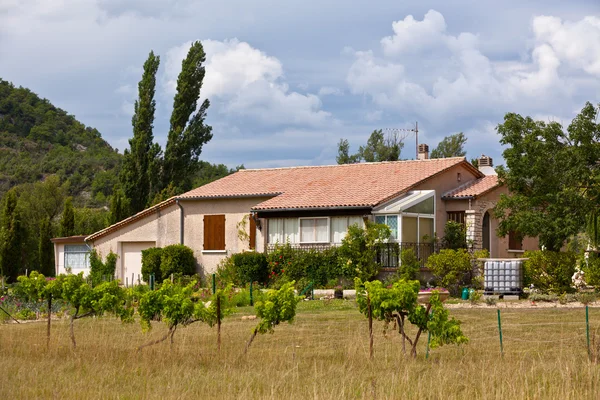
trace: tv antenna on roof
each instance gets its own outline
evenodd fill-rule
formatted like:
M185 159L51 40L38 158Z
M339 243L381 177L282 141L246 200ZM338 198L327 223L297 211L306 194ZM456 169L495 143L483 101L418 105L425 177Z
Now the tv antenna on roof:
M415 159L418 159L419 150L418 149L418 120L415 124L414 128L410 129L404 128L384 128L384 131L392 133L394 135L398 135L403 134L399 141L402 141L412 133L416 134L415 135Z

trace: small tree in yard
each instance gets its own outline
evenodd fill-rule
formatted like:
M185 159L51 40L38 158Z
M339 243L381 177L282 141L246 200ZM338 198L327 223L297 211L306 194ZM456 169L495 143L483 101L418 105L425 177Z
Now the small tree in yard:
M32 300L35 301L39 300L47 302L47 348L49 345L51 334L51 325L52 303L53 300L61 298L62 286L62 275L58 279L48 278L36 271L32 271L29 277L25 276L19 276L18 280L24 293Z
M132 310L124 308L125 302L125 291L119 287L117 281L104 282L97 286L92 288L85 280L82 273L76 275L72 274L60 276L62 292L61 298L67 302L75 309L70 318L70 336L74 348L76 348L76 342L74 332L74 321L86 317L95 315L100 316L107 312L112 312L120 317L125 321L130 321L132 316Z
M358 277L363 280L367 280L376 276L379 272L379 266L376 260L377 253L383 244L388 241L391 235L390 228L384 224L378 224L367 222L364 229L355 225L348 227L348 233L344 238L338 252L338 257L344 273L346 277L351 278Z
M417 345L422 333L430 331L431 336L431 347L433 348L447 344L460 344L468 342L468 338L464 336L460 328L460 321L453 318L448 319L448 312L443 306L438 293L432 295L427 306L418 304L419 281L400 280L394 283L391 288L384 287L381 281L363 282L357 277L355 283L358 304L360 312L367 316L369 320L371 343L371 356L372 354L372 318L386 322L386 326L393 321L397 322L399 334L403 337L403 353L406 354L406 340L411 345L411 356L417 358ZM405 330L406 319L419 328L414 338L410 339Z
M206 304L198 299L198 292L195 292L196 282L192 282L186 286L176 285L166 279L158 290L145 293L140 299L138 309L141 319L142 329L147 332L152 328L151 321L159 318L167 324L168 333L158 340L154 340L138 347L138 351L145 347L160 343L170 338L171 345L174 341L174 334L179 326L187 326L196 322L204 322L211 326L218 325L218 337L217 341L220 349L220 328L223 318L233 311L227 300L231 287L217 291Z
M274 327L283 322L293 323L296 313L296 308L300 298L295 295L294 288L295 280L284 284L279 290L271 290L267 292L265 300L257 302L255 306L256 314L261 320L254 330L252 335L247 343L244 354L246 354L257 334L274 333Z

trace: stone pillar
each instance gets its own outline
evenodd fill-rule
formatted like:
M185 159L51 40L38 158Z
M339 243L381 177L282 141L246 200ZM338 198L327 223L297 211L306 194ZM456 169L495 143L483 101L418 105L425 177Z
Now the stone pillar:
M474 251L481 250L483 245L482 230L482 213L475 210L466 210L465 212L466 234L467 242L469 250Z

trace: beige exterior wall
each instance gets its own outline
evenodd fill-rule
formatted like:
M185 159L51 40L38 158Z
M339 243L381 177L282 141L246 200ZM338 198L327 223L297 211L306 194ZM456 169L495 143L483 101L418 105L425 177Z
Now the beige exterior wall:
M67 270L65 264L65 245L79 245L77 246L85 245L85 243L79 242L74 242L72 243L54 243L55 259L55 271L56 275L63 274L67 274ZM89 275L90 269L88 268L84 268L82 269L73 269L70 271L74 274L77 274L84 271L84 276Z
M441 196L445 193L477 178L470 168L469 170L461 164L438 175L421 184L414 188L416 190L435 190L435 197L436 201L435 205L436 209L435 218L435 233L438 238L443 236L444 228L447 216L446 213L446 202L441 199ZM457 177L460 172L460 181L458 181Z
M242 229L249 234L249 216L251 207L269 198L259 198L196 200L182 200L180 203L184 211L184 244L192 249L198 263L197 269L199 273L208 274L215 272L218 265L226 256L249 249L249 241L241 239L238 231ZM92 246L104 257L112 250L118 257L117 279L123 279L123 243L142 242L156 242L156 247L164 247L168 245L180 243L180 209L176 203L155 213L144 217L93 241ZM215 215L225 213L225 251L204 251L204 228L203 219L204 215ZM264 248L264 243L262 231L257 228L256 247L261 252ZM266 224L262 223L263 232Z
M508 236L498 237L496 233L498 228L499 222L493 215L492 211L500 197L501 194L507 194L508 190L505 186L501 186L487 193L475 200L472 204L473 208L480 216L480 224L485 213L489 211L490 219L490 237L491 257L496 258L517 258L522 257L524 251L531 250L537 250L539 247L539 242L537 238L527 237L523 239L523 251L516 251L508 248L509 243Z

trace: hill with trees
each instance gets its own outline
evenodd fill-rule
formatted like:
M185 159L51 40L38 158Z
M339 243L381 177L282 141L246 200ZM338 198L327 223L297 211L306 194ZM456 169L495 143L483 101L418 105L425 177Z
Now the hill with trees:
M101 206L106 204L107 197L112 193L122 156L105 141L98 130L86 126L65 111L52 105L49 101L40 97L28 89L15 86L11 83L0 79L0 198L12 187L22 184L39 182L51 175L57 175L61 183L66 185L67 194L74 197L75 204L80 205Z

